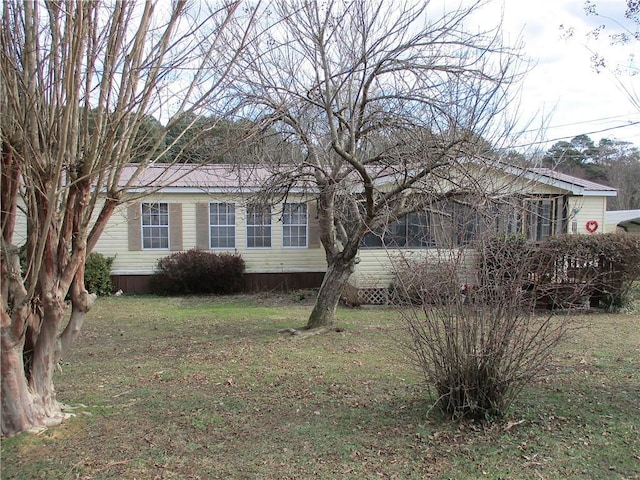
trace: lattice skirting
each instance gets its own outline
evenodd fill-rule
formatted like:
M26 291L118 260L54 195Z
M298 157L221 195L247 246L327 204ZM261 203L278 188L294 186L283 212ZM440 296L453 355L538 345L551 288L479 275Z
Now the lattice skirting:
M349 284L347 284L343 294L343 298L345 303L353 305L386 305L390 303L390 293L388 288L356 288Z

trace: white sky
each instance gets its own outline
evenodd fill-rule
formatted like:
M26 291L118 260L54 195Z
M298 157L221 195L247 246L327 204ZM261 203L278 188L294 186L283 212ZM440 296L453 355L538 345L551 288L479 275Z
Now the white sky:
M584 0L495 0L480 11L477 16L478 26L486 28L494 24L504 10L504 31L508 42L514 42L520 33L525 43L525 52L535 64L524 83L522 112L526 117L538 113L551 114L543 138L550 145L561 139L569 140L575 136L586 132L594 142L606 137L629 141L640 147L640 105L634 107L628 97L617 84L611 73L596 73L590 65L591 49L604 55L615 66L619 62L629 63L629 56L634 50L640 52L640 42L627 46L609 46L608 34L622 31L616 24L601 17L587 16L584 9ZM628 28L633 28L630 22L624 19L625 0L595 0L599 13L624 23ZM640 73L634 77L629 75L620 75L616 77L640 96ZM598 41L588 38L587 33L601 23L606 23L606 28ZM563 39L561 26L575 29L572 39ZM640 58L635 63L637 71Z

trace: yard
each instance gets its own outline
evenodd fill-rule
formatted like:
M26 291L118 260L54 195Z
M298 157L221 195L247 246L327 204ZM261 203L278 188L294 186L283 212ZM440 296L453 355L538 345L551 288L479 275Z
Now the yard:
M584 314L571 316L576 328L554 358L553 367L518 399L505 420L487 424L451 423L429 408L432 403L402 347L403 329L398 313L389 307L339 309L337 330L302 338L277 331L304 325L313 299L299 295L258 295L206 298L112 297L98 300L70 357L64 359L56 379L58 399L73 407L75 416L59 427L34 435L22 435L2 441L2 478L37 479L279 479L294 478L575 479L640 479L640 316L631 314Z

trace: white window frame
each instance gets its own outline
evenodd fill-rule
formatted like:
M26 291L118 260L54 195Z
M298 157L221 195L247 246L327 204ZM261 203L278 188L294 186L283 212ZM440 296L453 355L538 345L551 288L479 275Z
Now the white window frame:
M292 202L290 203L284 203L282 214L282 248L308 248L308 208L306 203L298 202L299 203ZM304 222L300 224L301 216L304 215ZM297 240L296 244L290 243L293 238ZM293 230L297 232L297 236L292 234ZM304 210L303 212L298 212L298 208ZM305 239L302 245L300 239ZM299 234L303 231L303 236Z
M209 248L213 250L221 250L236 249L236 235L235 212L235 204L227 202L210 202L208 211L209 225ZM227 235L223 236L213 234L216 229L225 230L230 228L232 232L232 236ZM219 221L221 217L227 220L227 223L212 223L212 217L215 213L211 210L216 206L217 210L215 214ZM219 244L221 239L226 241L232 238L232 245L219 246L221 245L213 246L214 239L218 240ZM224 212L220 212L221 207L225 208Z
M246 230L246 249L268 249L272 248L272 219L271 206L269 205L250 204L246 206L245 226ZM260 245L250 245L250 239L261 239ZM251 232L255 231L263 231L262 235L256 235ZM254 221L259 219L262 220L258 223L254 223Z
M141 245L143 250L169 250L170 246L170 225L169 204L166 202L149 202L141 204ZM152 244L157 240L161 241L166 239L166 246L147 246L147 240ZM154 235L144 234L148 232L154 233L154 229L157 233L166 232L162 235ZM156 209L156 212L151 211L145 212L145 208L152 209ZM155 219L158 223L153 223ZM151 223L145 223L146 220ZM164 211L160 211L161 207Z

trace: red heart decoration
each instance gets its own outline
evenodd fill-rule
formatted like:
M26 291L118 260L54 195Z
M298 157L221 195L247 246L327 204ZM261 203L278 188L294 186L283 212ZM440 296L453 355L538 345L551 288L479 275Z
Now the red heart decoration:
M594 220L593 220L586 222L586 228L589 233L594 233L598 228L598 222Z

